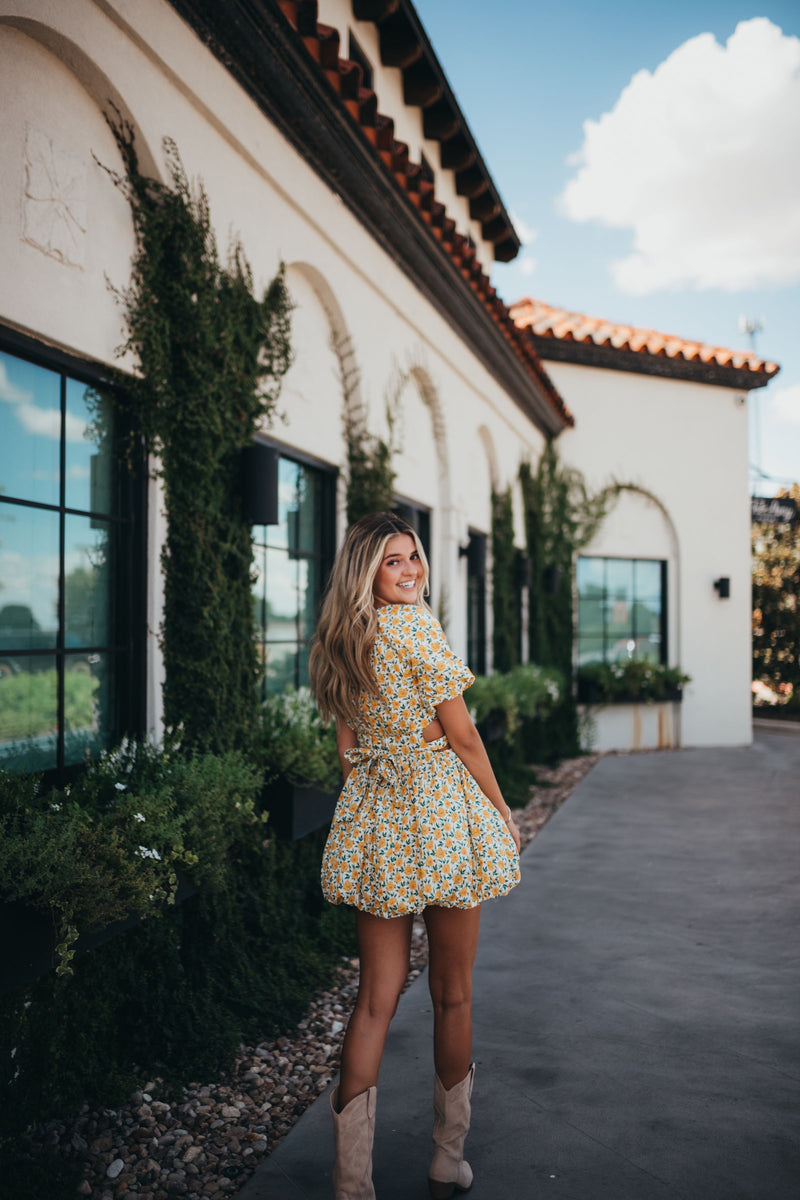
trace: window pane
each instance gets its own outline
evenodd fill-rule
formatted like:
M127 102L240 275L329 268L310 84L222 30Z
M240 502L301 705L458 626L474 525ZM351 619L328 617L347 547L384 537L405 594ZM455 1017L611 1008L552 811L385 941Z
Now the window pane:
M267 646L266 665L266 680L268 692L272 694L282 691L296 682L298 653L296 643L288 644L271 644Z
M297 544L296 549L300 552L307 554L315 554L318 535L318 503L319 481L315 474L307 469L301 468L299 474L298 508L297 529Z
M0 579L2 583L0 594L0 646L6 650L55 648L57 643L59 562L59 517L57 513L14 505L0 504Z
M65 503L67 507L110 514L112 510L112 430L111 405L91 388L74 380L66 380L65 464Z
M256 545L253 551L253 567L254 579L252 584L253 610L254 629L258 638L263 638L266 625L266 558L265 551L262 546Z
M0 769L23 771L43 770L55 767L57 762L57 674L51 660L35 657L19 660L11 670L6 662L0 662Z
M579 665L586 665L590 663L600 662L604 662L604 641L602 635L591 635L585 636L581 635L578 640L578 661Z
M308 638L313 634L314 598L312 587L312 580L311 563L304 559L297 562L297 631L296 635L300 638Z
M605 589L605 559L581 557L578 560L576 577L579 596L601 596Z
M290 537L290 523L296 539L296 520L299 465L284 458L279 458L278 465L278 524L264 527L264 540L268 546L289 549L292 544Z
M609 658L614 661L632 656L635 648L634 639L633 606L633 563L629 561L612 559L606 561L606 635Z
M297 635L296 621L298 601L297 572L298 562L289 558L285 552L267 549L266 556L267 636L268 640L294 640Z
M64 713L65 727L64 744L66 765L79 762L89 754L95 755L110 745L116 725L112 699L113 695L111 664L115 661L115 656L104 654L66 654L65 659L64 692Z
M595 597L578 599L578 625L581 637L588 636L594 636L600 638L602 644L603 626L603 602L602 593Z
M299 646L297 667L298 673L298 686L309 686L309 681L308 664L310 652L310 648L307 644Z
M65 648L107 644L111 639L110 585L111 567L111 527L106 523L68 514L65 519Z
M321 592L321 583L320 578L321 568L317 559L304 560L301 565L303 569L303 583L301 593L301 602L299 612L299 636L308 641L312 636L316 627L318 603Z
M60 377L54 373L0 351L0 491L8 496L54 505L60 503L60 448L61 426L60 399Z
M635 566L635 589L638 600L645 599L655 602L660 610L662 583L662 564L657 561L636 561Z

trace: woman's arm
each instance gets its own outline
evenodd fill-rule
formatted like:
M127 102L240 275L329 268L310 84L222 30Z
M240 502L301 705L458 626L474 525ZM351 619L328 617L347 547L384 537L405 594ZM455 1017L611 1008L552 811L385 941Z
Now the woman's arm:
M344 781L346 782L350 772L353 768L351 763L345 757L345 751L356 747L358 743L357 737L353 730L343 721L337 718L336 728L337 738L337 749L343 774Z
M509 807L504 800L492 768L482 740L468 711L462 695L453 699L441 702L436 709L438 718L447 736L449 744L471 774L482 791L496 808L507 825L518 851L520 847L520 836Z

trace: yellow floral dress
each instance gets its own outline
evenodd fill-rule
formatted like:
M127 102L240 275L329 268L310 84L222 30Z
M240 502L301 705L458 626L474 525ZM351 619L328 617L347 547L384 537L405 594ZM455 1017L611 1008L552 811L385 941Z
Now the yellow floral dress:
M518 854L504 821L443 737L426 743L421 732L436 716L436 704L460 695L475 679L448 645L439 623L429 611L412 603L380 606L372 661L380 691L376 697L362 693L358 717L353 723L359 746L345 753L353 767L338 801L322 862L322 889L328 902L349 905L386 918L420 912L428 905L469 908L510 891L520 879Z

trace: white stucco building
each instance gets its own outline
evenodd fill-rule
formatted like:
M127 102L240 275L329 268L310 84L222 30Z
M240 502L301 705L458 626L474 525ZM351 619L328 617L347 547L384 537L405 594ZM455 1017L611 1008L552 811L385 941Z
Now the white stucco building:
M103 388L122 336L120 312L110 287L127 285L134 239L129 206L100 164L121 172L121 157L105 117L114 111L133 126L142 171L164 180L163 138L173 138L189 177L203 181L219 246L238 235L261 290L283 261L293 302L293 363L281 396L285 420L262 432L280 452L281 524L255 531L264 656L274 682L303 681L314 604L344 524L341 353L346 353L373 431L384 432L384 400L400 379L396 495L431 547L435 609L446 613L450 639L478 670L490 668L491 596L477 555L459 553L490 535L492 490L515 489L515 544L525 549L518 469L555 436L561 455L597 487L613 478L630 485L584 558L659 562L663 655L693 677L683 702L680 738L687 745L749 742L749 557L745 397L778 369L753 358L666 340L660 346L562 324L547 306L521 305L511 314L489 283L491 263L514 257L520 243L410 0L171 0L0 0L0 505L3 529L0 551L0 744L33 738L48 749L36 764L62 768L126 728L159 729L162 667L157 641L161 601L159 555L165 531L155 483L114 494L101 486L86 388ZM4 682L38 674L50 715L40 730L2 705ZM72 736L82 698L76 675L94 678L99 715L89 741ZM288 516L311 496L313 535L301 554L287 552ZM731 597L721 600L713 581L728 577Z

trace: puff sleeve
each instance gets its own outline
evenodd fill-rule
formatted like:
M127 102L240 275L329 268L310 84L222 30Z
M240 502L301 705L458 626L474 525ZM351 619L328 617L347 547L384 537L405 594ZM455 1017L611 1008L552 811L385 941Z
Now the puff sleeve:
M446 700L457 697L474 682L474 676L463 662L450 648L440 624L433 615L420 607L408 605L409 624L411 628L407 631L406 644L413 673L422 702L431 708Z

